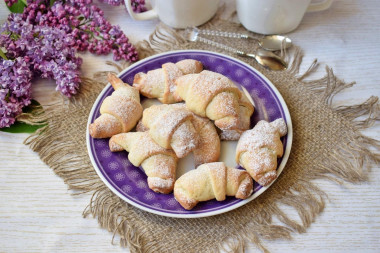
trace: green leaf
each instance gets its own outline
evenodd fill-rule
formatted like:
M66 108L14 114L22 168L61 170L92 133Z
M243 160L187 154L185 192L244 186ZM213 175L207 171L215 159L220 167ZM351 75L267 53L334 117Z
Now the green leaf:
M17 121L14 124L9 127L1 128L0 127L0 131L11 133L33 133L40 128L41 128L47 125L48 124L35 125L31 125L23 122ZM38 106L40 106L40 103L37 101L33 99L32 98L31 103L29 106L23 108L23 113L32 113L34 108L35 109Z
M41 128L47 125L46 124L42 125L30 125L22 122L16 121L14 124L9 127L1 128L0 131L11 133L33 133L40 128Z
M8 60L8 59L3 51L0 49L0 57L4 59L4 60Z
M50 0L50 6L54 6L53 5L56 0Z
M18 0L16 3L9 7L10 6L6 5L11 12L14 13L23 13L25 7L27 6L26 1L20 0Z

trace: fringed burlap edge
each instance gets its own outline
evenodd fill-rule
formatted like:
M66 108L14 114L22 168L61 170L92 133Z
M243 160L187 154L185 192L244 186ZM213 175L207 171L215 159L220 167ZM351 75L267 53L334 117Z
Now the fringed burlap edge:
M356 134L351 139L341 143L339 147L332 153L328 163L315 165L312 173L302 180L284 190L284 194L279 201L268 206L264 215L258 221L248 225L237 234L228 236L226 243L215 246L208 251L218 251L222 250L238 252L242 252L248 243L253 243L264 252L268 252L260 239L291 238L292 233L297 232L301 233L306 231L317 215L324 209L326 196L324 192L312 183L313 180L323 178L341 183L345 181L352 182L360 182L368 179L368 169L380 163L380 142L361 134L360 130L370 127L375 121L380 119L380 106L378 97L372 97L363 103L358 105L333 107L332 102L335 95L345 88L352 86L355 83L346 83L337 78L331 69L326 66L326 75L320 79L305 81L306 77L318 68L318 64L316 60L305 73L300 74L299 71L303 56L301 50L296 49L293 54L290 66L286 74L298 78L299 82L323 99L327 106L331 107L336 113L344 116L346 126L354 130ZM119 236L121 244L129 247L132 252L158 252L162 250L157 243L144 241L145 229L135 227L128 211L128 206L105 186L99 178L90 163L83 163L88 154L78 155L76 151L79 143L65 143L65 134L58 124L51 124L42 128L25 140L25 144L39 154L40 158L59 175L71 189L76 190L74 194L92 193L91 201L84 211L83 216L90 214L97 218L101 226ZM104 85L98 78L94 79L83 78L82 88L79 95L69 103L45 107L45 113L29 114L21 115L18 120L30 123L52 122L64 107L74 107L85 97L91 95L90 89L96 89L100 91ZM142 57L177 48L186 41L176 33L164 27L159 27L151 36L149 42L145 41L139 44L139 51ZM293 207L298 213L301 223L297 222L281 210L280 203ZM276 216L282 225L271 224L271 216ZM54 143L50 142L54 134ZM101 77L105 74L100 73L97 77Z

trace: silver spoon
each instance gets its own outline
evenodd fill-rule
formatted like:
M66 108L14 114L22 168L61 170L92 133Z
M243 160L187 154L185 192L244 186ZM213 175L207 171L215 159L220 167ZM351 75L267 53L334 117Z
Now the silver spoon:
M245 39L249 39L256 40L262 48L263 48L270 51L275 51L283 49L286 49L292 46L292 42L291 39L285 36L277 35L268 35L261 38L255 38L249 35L245 34L236 33L213 30L201 29L194 27L190 28L187 29L197 33L200 34L215 36L222 37L234 38Z
M210 40L199 36L197 32L192 30L188 34L188 40L193 42L198 41L217 47L236 54L241 56L253 58L261 65L268 68L272 70L283 70L287 68L287 63L281 58L272 52L261 49L257 49L256 54L252 53L246 53L240 50L235 49L226 45Z

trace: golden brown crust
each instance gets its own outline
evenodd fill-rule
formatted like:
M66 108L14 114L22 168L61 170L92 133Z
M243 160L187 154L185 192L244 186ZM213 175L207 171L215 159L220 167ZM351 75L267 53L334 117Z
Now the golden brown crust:
M283 145L280 138L286 134L286 125L284 119L278 119L270 123L262 120L258 122L254 128L243 133L238 143L236 151L236 160L240 165L246 169L255 181L264 186L269 185L272 181L276 179L277 175L276 171L277 167L277 159L283 155Z
M193 124L195 128L199 135L199 142L197 147L193 150L195 166L198 166L205 163L218 162L220 155L220 139L213 123L209 119L198 116L194 114L193 119Z
M144 132L149 130L149 128L148 128L142 123L142 119L140 119L137 124L136 127L136 131L139 132Z
M246 171L228 167L227 168L223 162L215 162L201 165L196 169L188 172L180 177L176 182L174 188L174 195L176 199L185 209L189 210L193 208L198 202L210 200L216 198L216 200L221 201L225 200L226 196L234 196L238 198L245 199L251 195L253 191L253 183L252 179Z
M149 188L157 192L166 194L171 192L173 189L176 176L177 161L178 159L173 151L168 149L164 149L152 140L148 132L131 132L114 135L110 140L109 145L111 152L125 150L129 152L128 157L129 161L135 166L141 166L148 177L148 184Z
M237 128L238 129L230 130L222 130L221 134L220 135L221 140L233 141L237 141L240 137L243 132L249 129L250 129L250 120L252 115L254 111L254 107L247 97L242 91L241 94L241 98L239 101L239 124Z
M203 67L202 63L198 61L190 59L186 59L175 63L171 63L171 62L163 64L161 68L149 71L145 74L146 73L139 73L134 76L133 86L137 88L140 92L143 95L150 98L156 98L165 104L176 103L182 101L182 99L176 92L176 87L175 80L180 76L192 73L198 73L202 71Z
M149 128L149 133L153 140L161 146L165 148L172 148L179 158L185 157L189 153L197 147L199 140L199 136L192 123L193 114L180 104L164 104L160 105L154 105L144 110L142 122L145 127Z
M214 120L215 125L221 129L225 130L230 129L235 129L238 127L239 103L241 93L237 86L230 80L221 74L205 70L198 74L192 74L179 77L176 82L178 95L186 101L187 108L196 114L203 117L207 117L212 120Z
M139 91L125 83L113 74L109 74L108 78L115 90L110 96L105 98L100 108L101 116L96 119L89 127L89 133L94 138L105 138L110 137L116 134L130 131L136 124L139 119L141 118L143 109L140 103Z

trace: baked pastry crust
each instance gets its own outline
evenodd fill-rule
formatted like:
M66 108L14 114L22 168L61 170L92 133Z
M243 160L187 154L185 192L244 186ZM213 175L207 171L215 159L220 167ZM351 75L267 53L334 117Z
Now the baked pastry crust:
M94 138L107 138L119 133L128 132L136 125L137 121L141 118L143 109L140 103L140 98L138 90L125 83L115 75L110 73L108 76L109 81L115 90L111 95L105 98L101 105L100 110L101 116L96 119L93 123L89 125L89 133Z
M241 93L238 87L230 80L221 74L205 70L198 74L191 74L180 77L176 80L177 88L177 93L186 103L187 108L196 114L202 117L207 117L212 120L217 127L223 130L237 129L239 125L239 101L241 97Z
M109 142L109 147L112 152L121 151L125 150L129 152L128 157L129 161L136 167L141 166L148 177L147 179L149 188L156 192L167 194L173 190L174 184L176 177L177 162L178 158L172 150L163 148L153 141L148 132L130 132L128 133L123 133L112 136Z
M268 185L277 178L277 159L283 156L283 145L280 138L287 134L287 127L285 121L281 118L270 123L263 120L258 122L254 128L244 132L238 142L236 152L236 162L246 169L253 179L261 185L266 186Z
M250 129L250 121L251 117L254 112L254 106L243 92L241 92L241 98L239 101L239 124L237 128L238 129L230 130L222 130L222 131L220 135L221 140L233 141L237 141L240 137L243 132L249 129Z
M217 162L219 160L221 147L220 140L219 136L215 127L213 123L207 118L201 117L193 114L193 120L192 120L194 127L199 135L199 141L197 147L193 151L195 165L196 167L202 164L207 163Z
M220 154L220 139L216 129L213 123L207 118L201 117L193 113L188 110L185 104L181 103L166 105L161 105L155 108L150 112L144 111L143 119L147 120L145 117L146 113L153 116L152 122L155 119L154 114L157 118L157 109L160 108L170 107L171 108L170 112L175 109L184 110L192 115L191 122L197 134L198 141L196 146L191 148L193 152L195 165L196 167L201 164L205 163L209 163L218 161ZM137 131L147 131L151 130L143 123L143 120L140 120L136 128ZM182 143L186 146L192 146L191 142L186 141ZM166 120L161 120L161 122L166 122ZM176 151L177 156L181 158L177 153ZM159 120L158 118L155 120Z
M168 149L173 149L179 159L180 158L184 157L192 151L198 146L199 138L198 133L194 127L192 122L193 118L193 114L189 111L181 104L163 104L159 105L154 105L144 110L143 114L142 123L145 127L149 129L148 131L153 140L162 147Z
M202 63L198 61L191 59L186 59L175 63L171 63L171 62L163 64L161 68L149 71L146 73L141 72L136 74L134 78L133 85L135 87L139 90L141 94L149 98L156 98L163 103L166 104L174 103L182 101L181 97L177 95L176 91L176 87L175 80L179 77L187 74L198 73L202 71L203 67Z
M253 183L252 179L246 171L228 167L222 162L214 162L216 163L201 164L197 169L189 171L180 177L176 182L174 188L174 195L176 199L185 209L190 210L201 201L207 201L215 198L216 200L221 201L225 200L226 196L235 196L236 198L245 199L251 195L253 191Z

